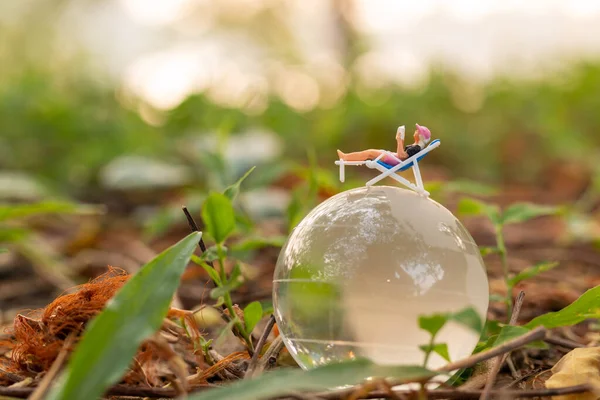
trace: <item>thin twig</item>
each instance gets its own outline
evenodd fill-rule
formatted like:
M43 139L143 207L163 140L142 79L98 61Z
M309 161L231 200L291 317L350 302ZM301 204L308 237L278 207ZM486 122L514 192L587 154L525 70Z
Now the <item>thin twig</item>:
M475 354L467 358L449 364L436 370L438 372L450 372L461 369L471 367L481 362L485 361L513 350L531 342L542 339L546 335L547 331L544 327L539 327L526 334L506 342L501 345L480 353ZM322 393L321 392L320 396L327 399L333 399L344 398L352 393L356 390L356 386ZM477 398L481 395L482 391L466 390L456 390L457 393L475 393L478 395L472 398ZM392 386L398 385L406 383L406 380L396 379L390 379L389 381ZM410 391L401 392L401 393L410 394ZM454 391L450 391L452 394Z
M583 348L588 346L570 340L556 337L548 336L543 340L547 343L563 347L568 349Z
M193 232L199 232L200 230L190 213L186 206L182 206L182 209L187 219L188 223L190 227ZM199 242L199 245L202 252L206 252L207 249L205 244L202 238L201 238Z
M257 376L261 374L264 370L268 369L274 365L280 352L283 348L284 344L281 336L279 336L274 339L269 347L254 369L251 374L246 374L246 378L252 378Z
M490 398L490 394L495 383L498 374L502 366L506 360L510 352L504 354L499 356L492 361L491 369L489 370L489 374L487 374L487 380L482 394L480 400L487 400ZM517 323L518 317L524 300L525 292L521 291L515 300L513 311L510 320L509 324L514 325Z
M273 328L275 324L275 316L271 315L259 340L257 344L253 355L251 359L246 372L245 377L249 377L252 376L253 372L256 367L258 363L259 356L265 343Z
M547 329L541 326L534 329L526 334L506 342L501 345L485 351L478 353L459 361L450 363L436 370L439 372L449 372L473 366L481 362L511 351L534 341L543 339L547 333Z
M69 353L71 347L74 342L74 335L72 334L67 337L57 357L44 377L33 393L31 395L30 400L41 400L45 395L53 380L60 371L64 364Z

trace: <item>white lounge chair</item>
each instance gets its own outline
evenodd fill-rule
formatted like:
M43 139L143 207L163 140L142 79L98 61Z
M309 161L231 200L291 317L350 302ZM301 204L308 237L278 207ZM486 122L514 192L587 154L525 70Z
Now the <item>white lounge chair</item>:
M380 181L389 176L391 178L422 195L429 196L429 192L425 191L418 163L431 151L440 146L441 143L439 139L435 139L427 147L411 157L403 161L397 158L394 153L385 151L387 154L397 160L398 164L392 166L380 160L384 156L384 152L374 160L358 161L347 161L341 160L335 161L335 164L340 166L339 177L342 183L345 179L345 165L358 166L365 165L369 168L379 170L381 174L365 183L366 186L370 186ZM398 174L398 173L406 170L412 168L415 179L415 183L413 183Z

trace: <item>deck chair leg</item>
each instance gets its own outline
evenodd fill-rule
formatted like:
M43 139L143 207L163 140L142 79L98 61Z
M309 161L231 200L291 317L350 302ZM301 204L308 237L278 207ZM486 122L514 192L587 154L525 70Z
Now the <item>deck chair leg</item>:
M418 188L424 190L424 187L421 175L419 165L418 167L418 162L415 160L413 164L413 171L415 178L416 184Z
M392 174L394 175L390 175L390 179L391 178L410 189L417 191L419 191L418 187L408 180L396 174Z
M420 169L417 162L415 161L413 165L413 175L414 173L417 188L417 192L425 196L429 196L431 194L425 190L422 178L420 171Z
M345 180L345 164L342 162L340 162L339 180L343 183Z

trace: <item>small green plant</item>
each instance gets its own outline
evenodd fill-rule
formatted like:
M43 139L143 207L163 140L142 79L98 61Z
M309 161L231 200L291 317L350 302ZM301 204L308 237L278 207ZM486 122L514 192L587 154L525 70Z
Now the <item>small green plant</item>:
M216 301L215 306L223 307L229 320L226 329L229 329L244 342L250 353L254 351L251 335L252 331L265 313L263 306L260 302L256 301L249 304L241 311L233 302L230 294L246 281L241 262L233 256L266 246L280 246L282 242L281 238L270 239L255 237L235 243L230 248L224 244L233 234L239 221L233 203L240 191L240 185L248 175L252 172L253 168L235 183L226 188L223 193L215 192L209 193L202 207L201 214L205 229L205 236L213 240L215 244L205 249L201 256L192 256L192 261L202 267L211 279L216 287L211 290L210 297ZM226 268L227 261L234 266L228 274ZM211 344L201 345L206 353Z
M513 303L512 292L513 288L520 282L533 277L545 271L555 268L559 264L554 262L544 262L528 268L515 275L510 273L508 258L508 251L505 243L504 234L504 227L510 224L521 223L537 217L556 214L560 209L556 207L538 205L531 203L516 203L502 210L496 205L486 203L482 201L469 198L465 198L458 204L458 211L461 215L470 216L477 216L482 215L487 217L492 223L494 227L496 246L492 247L484 247L480 248L482 256L493 254L498 254L501 259L504 281L507 288L506 295L501 299L506 305L508 319L512 313Z
M436 343L435 338L448 321L455 321L473 330L478 333L483 329L483 322L476 311L472 307L468 307L456 313L438 313L419 317L418 322L420 328L428 332L431 336L428 344L419 346L421 350L426 354L423 363L423 368L427 367L427 364L432 353L436 353L447 361L451 361L449 355L447 343Z

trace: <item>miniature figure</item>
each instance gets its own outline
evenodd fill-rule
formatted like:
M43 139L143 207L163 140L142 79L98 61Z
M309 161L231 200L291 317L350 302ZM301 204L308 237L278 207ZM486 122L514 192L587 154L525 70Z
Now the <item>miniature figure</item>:
M381 174L365 183L366 186L370 186L378 182L387 177L391 178L422 195L427 196L430 194L425 190L418 163L430 152L441 144L439 139L434 140L430 143L431 137L431 133L429 129L416 123L416 130L414 134L414 143L408 146L404 146L404 138L405 130L404 126L400 126L397 130L396 136L397 144L397 150L395 153L389 151L372 149L356 152L346 154L338 150L339 160L334 163L340 167L340 181L344 183L345 177L345 166L348 165L356 166L365 165L369 168L378 170ZM415 184L409 181L397 173L410 169L412 169L415 179Z
M397 130L396 136L397 144L397 153L391 153L384 150L371 149L358 152L347 153L337 150L340 160L347 161L363 161L376 159L383 154L381 161L392 166L396 165L423 150L431 138L431 132L427 127L416 124L416 129L413 136L414 142L412 145L404 146L405 129L402 125Z

